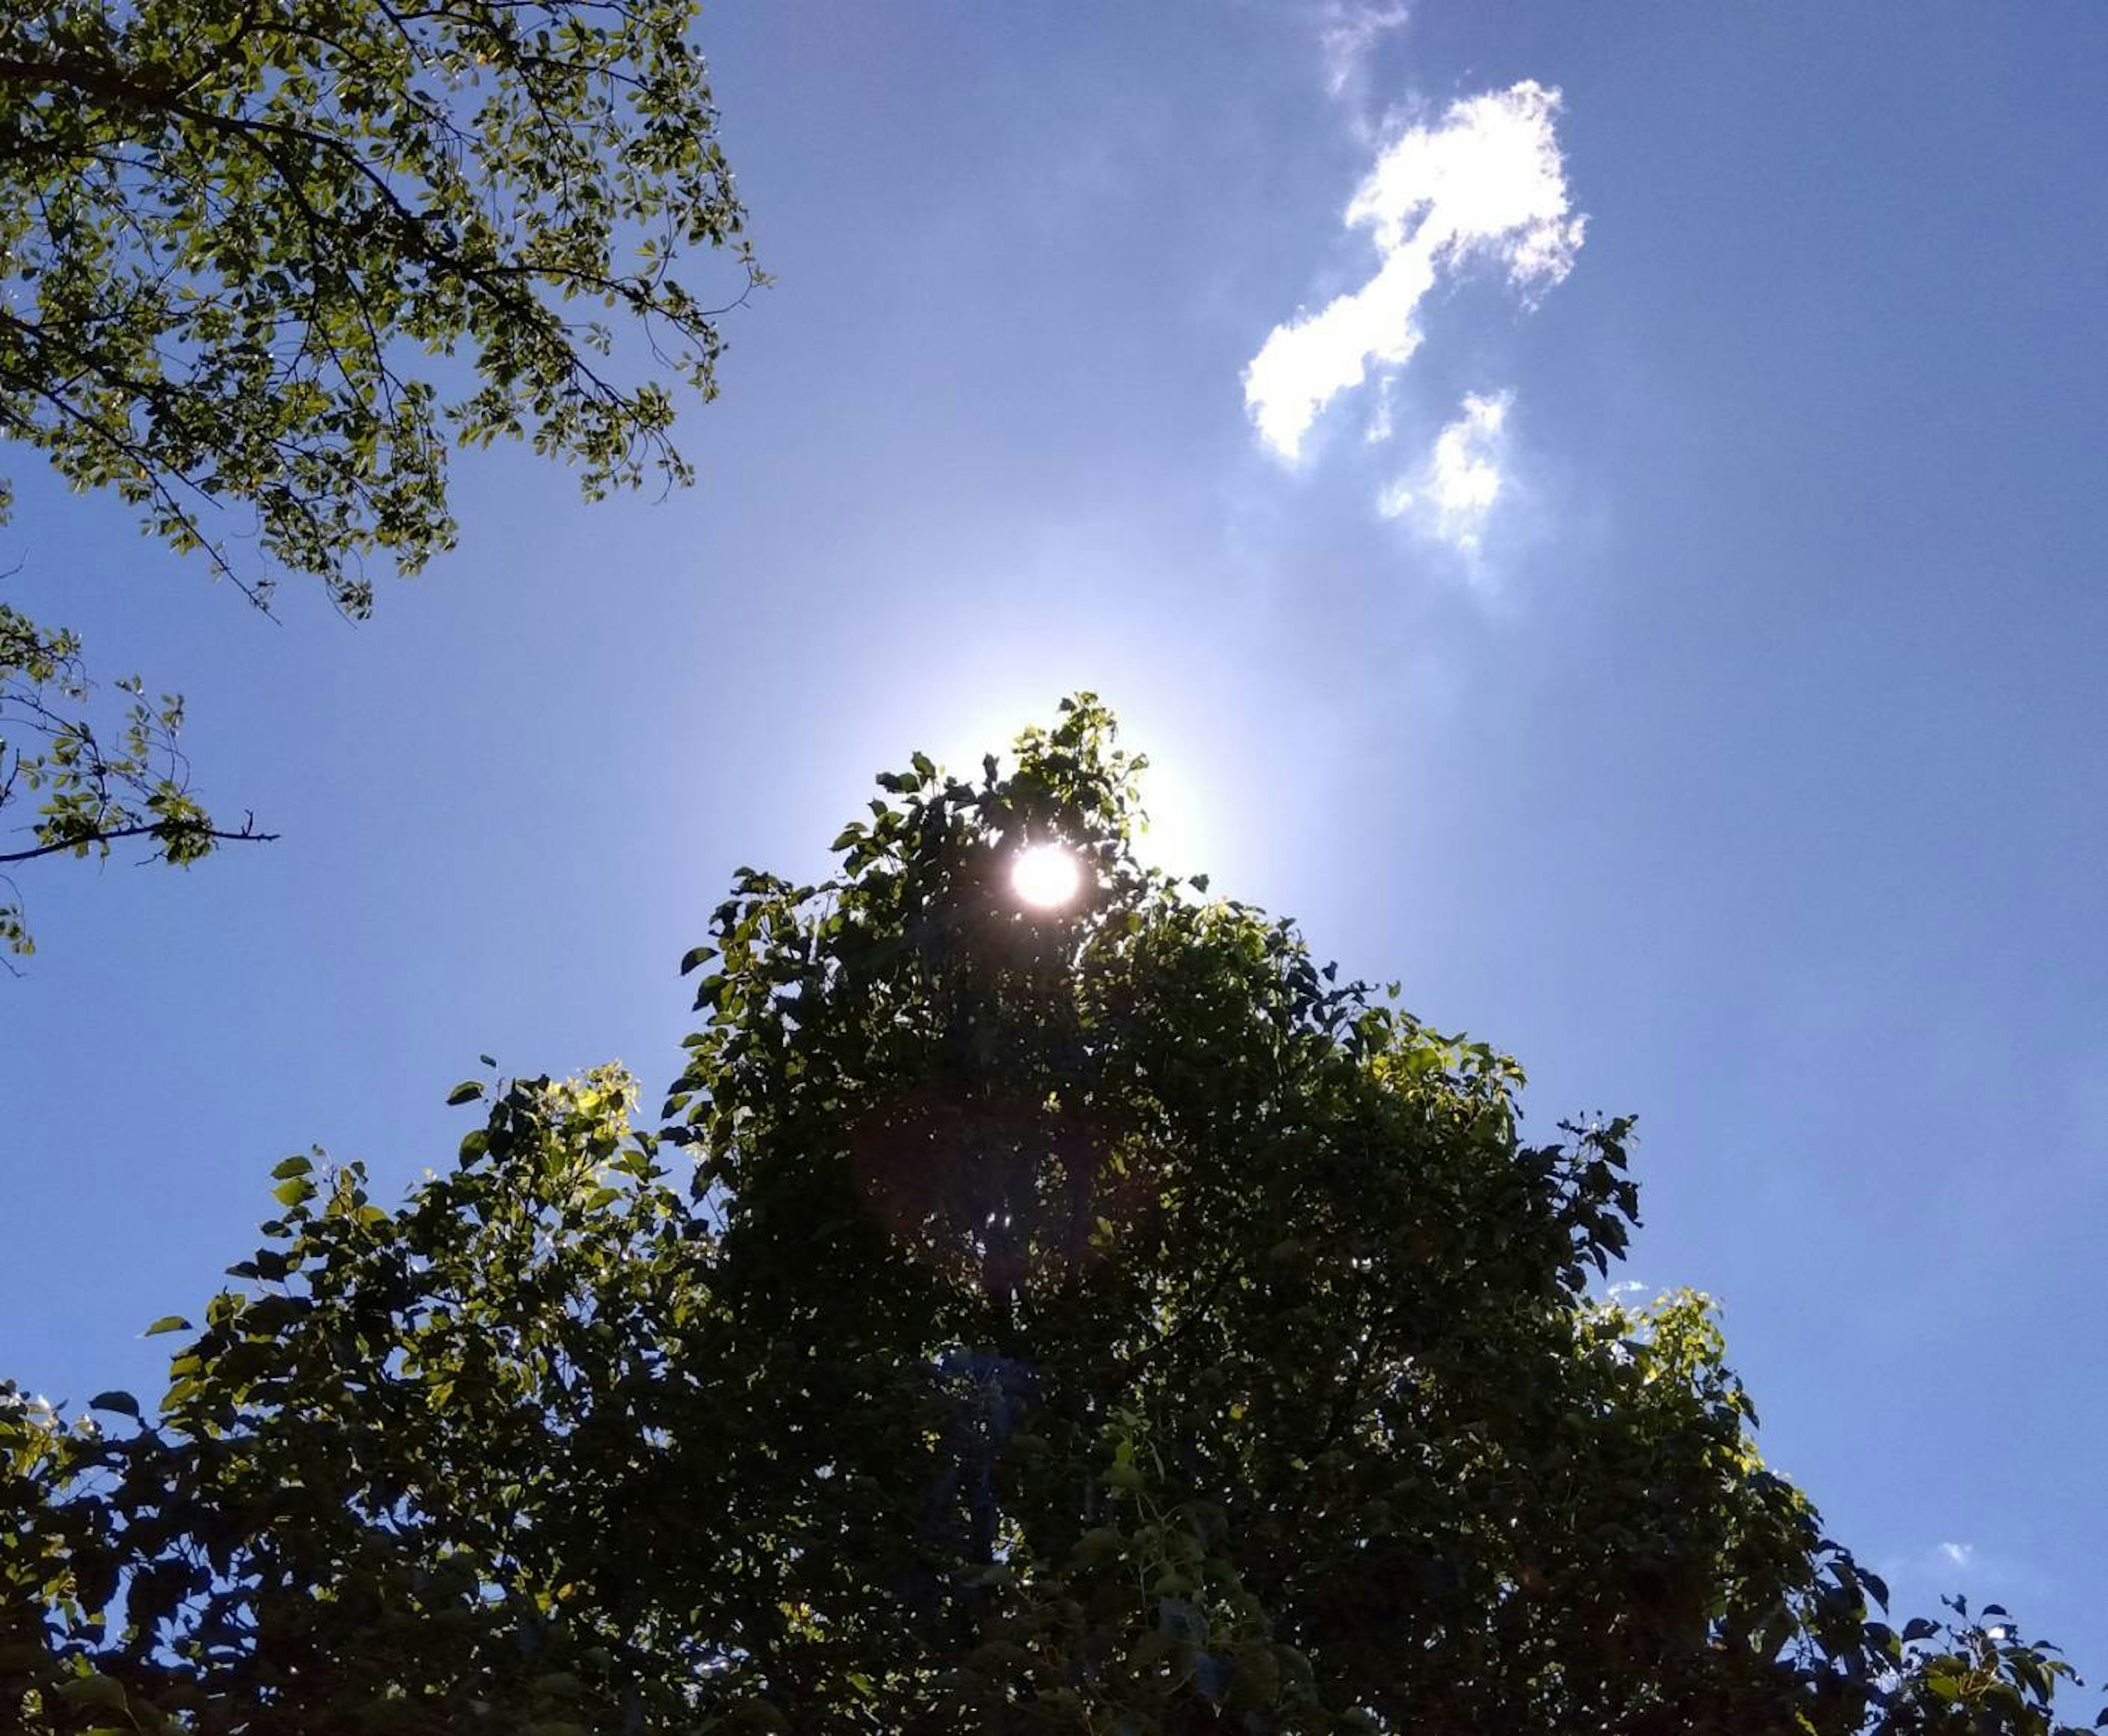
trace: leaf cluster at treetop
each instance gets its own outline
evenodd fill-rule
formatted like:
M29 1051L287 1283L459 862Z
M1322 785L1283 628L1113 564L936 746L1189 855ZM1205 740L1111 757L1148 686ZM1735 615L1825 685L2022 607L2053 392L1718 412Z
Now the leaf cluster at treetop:
M1137 861L1134 760L1088 694L968 784L918 756L836 841L839 872L811 887L745 870L694 954L705 1020L654 1133L632 1127L635 1088L620 1070L457 1088L489 1106L453 1167L385 1209L358 1164L282 1163L266 1242L203 1314L155 1323L180 1345L160 1408L101 1394L106 1423L0 1390L0 1702L25 1731L658 1733L728 1731L2049 1733L2065 1664L1996 1611L1888 1626L1885 1591L1755 1452L1753 1414L1704 1299L1682 1293L1635 1310L1592 1293L1637 1220L1628 1121L1593 1121L1532 1146L1518 1129L1519 1067L1314 963L1293 927ZM1055 845L1083 868L1068 903L1028 905L1009 881L1020 851Z

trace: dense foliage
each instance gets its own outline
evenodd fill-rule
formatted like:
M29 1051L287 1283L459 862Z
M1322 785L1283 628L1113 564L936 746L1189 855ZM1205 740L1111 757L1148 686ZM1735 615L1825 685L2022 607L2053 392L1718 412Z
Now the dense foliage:
M1131 762L1088 697L971 786L917 759L836 841L840 873L816 887L745 871L696 954L706 1019L655 1134L633 1131L625 1075L502 1083L453 1168L384 1210L357 1165L282 1164L268 1242L182 1336L159 1410L102 1394L103 1423L13 1396L0 1410L0 1701L30 1730L684 1732L721 1731L2047 1732L2060 1662L1998 1619L1884 1625L1880 1584L1822 1535L1809 1502L1763 1467L1707 1305L1684 1294L1634 1310L1593 1294L1635 1220L1627 1121L1589 1122L1544 1145L1520 1137L1517 1066L1316 967L1291 927L1137 863ZM1061 909L1021 906L1007 875L1020 848L1057 840L1086 863L1082 895Z
M260 604L282 570L318 577L348 615L372 605L372 558L413 572L454 539L446 484L449 449L509 436L577 466L588 495L690 471L669 437L678 390L714 395L721 313L679 270L700 250L731 250L733 300L756 280L693 26L696 0L444 0L406 8L379 0L65 0L0 9L0 436L42 451L74 487L114 489L155 536L201 556ZM40 764L32 705L78 719L80 687L43 679L34 652L66 637L25 621L0 635L0 723L22 764ZM74 810L38 842L96 847L107 836L146 836L170 861L191 860L226 835L197 813L175 819L146 805L153 795L190 802L187 787L159 777L84 839ZM619 315L642 354L625 360L610 327L579 312ZM254 540L254 565L230 552L230 535ZM29 783L0 777L0 805Z

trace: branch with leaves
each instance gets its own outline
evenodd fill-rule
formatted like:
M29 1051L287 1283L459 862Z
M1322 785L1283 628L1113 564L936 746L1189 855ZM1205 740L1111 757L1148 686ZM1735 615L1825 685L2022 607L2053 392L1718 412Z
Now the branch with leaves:
M262 608L285 573L313 577L349 619L373 607L373 565L414 574L456 540L447 487L449 453L508 437L575 468L586 497L694 476L671 436L679 399L715 396L723 317L765 280L749 247L689 0L349 0L322 7L293 0L63 0L0 15L0 437L41 452L75 489L110 489L172 548L196 554ZM164 841L186 849L215 836L173 808ZM723 261L707 287L686 268L714 254Z
M218 825L191 792L189 762L178 744L184 710L180 696L164 694L150 701L137 676L114 683L128 703L113 728L99 733L91 712L92 685L83 673L74 634L43 630L9 606L0 603L0 814L25 798L36 798L35 818L25 827L31 841L16 848L0 845L0 868L56 856L106 858L116 842L142 839L151 845L148 859L187 867L227 842L274 841L277 834L258 831L252 814L236 829ZM35 950L11 880L9 895L0 903L0 943L19 956Z

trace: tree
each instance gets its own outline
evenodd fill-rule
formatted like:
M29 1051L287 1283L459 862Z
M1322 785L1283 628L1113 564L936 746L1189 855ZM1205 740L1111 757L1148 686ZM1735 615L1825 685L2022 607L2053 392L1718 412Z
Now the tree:
M1627 1121L1590 1121L1542 1146L1519 1137L1516 1066L1314 964L1291 927L1136 862L1132 760L1088 695L970 786L918 757L836 841L840 873L815 887L745 870L698 950L704 1026L655 1133L631 1131L625 1075L501 1083L455 1166L385 1211L357 1165L281 1164L268 1241L183 1336L159 1411L103 1393L105 1425L16 1396L0 1414L0 1696L33 1733L105 1727L228 1732L1201 1731L2047 1733L2062 1663L1995 1612L1892 1629L1871 1615L1886 1594L1755 1452L1752 1414L1704 1299L1684 1294L1634 1310L1592 1295L1635 1221ZM1086 870L1065 908L1021 906L1007 875L1020 847L1069 850Z
M262 606L282 571L317 578L347 616L364 616L375 597L371 561L413 574L455 539L446 489L449 449L511 437L578 467L587 496L692 474L670 437L677 389L714 396L723 306L710 306L679 271L696 249L732 249L743 293L758 282L693 27L696 0L327 0L62 1L0 16L0 435L42 451L74 487L113 489L155 537L201 558ZM83 683L47 674L53 648L71 641L11 611L0 634L0 729L13 728L23 776L0 778L0 800L34 787L39 719L79 744ZM151 787L83 830L81 811L43 809L36 842L88 853L142 829L166 860L193 861L224 837L180 785L181 812L151 810ZM617 356L615 331L580 307L622 315L649 365ZM254 540L254 566L230 552L235 533Z

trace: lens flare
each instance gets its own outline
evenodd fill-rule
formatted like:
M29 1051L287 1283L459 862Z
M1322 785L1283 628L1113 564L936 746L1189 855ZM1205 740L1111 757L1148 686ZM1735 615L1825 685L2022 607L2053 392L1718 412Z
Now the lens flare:
M1061 845L1047 844L1026 850L1017 857L1012 869L1012 888L1025 904L1043 909L1052 909L1068 904L1074 898L1081 885L1081 866L1074 854Z

